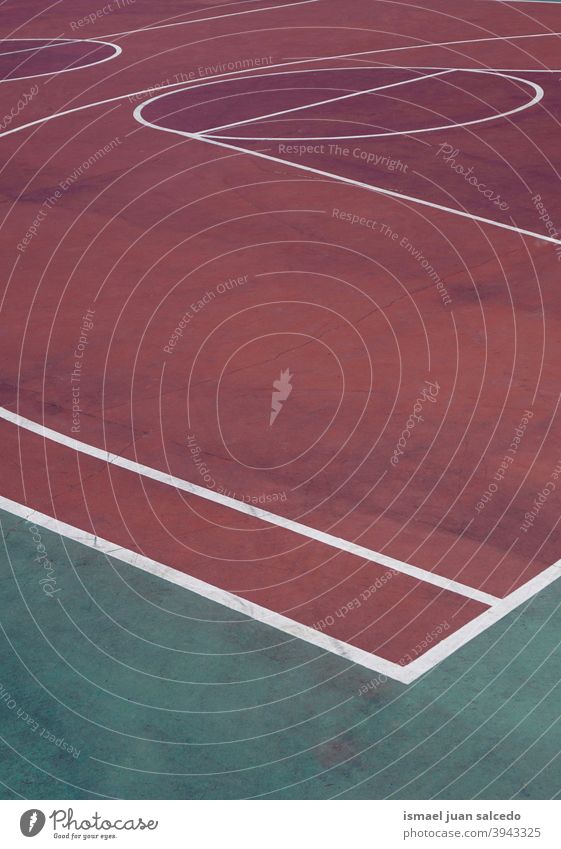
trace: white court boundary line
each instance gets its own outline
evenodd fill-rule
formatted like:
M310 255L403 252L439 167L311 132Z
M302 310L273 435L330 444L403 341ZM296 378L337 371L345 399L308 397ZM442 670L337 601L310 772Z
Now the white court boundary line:
M43 39L37 37L31 38L7 38L0 38L0 59L7 56L30 52L34 52L38 53L46 49L80 43L89 39L68 39L61 37L47 37ZM1 49L2 45L7 42L16 42L19 41L44 41L48 43L42 45L4 52Z
M266 160L292 168L380 194L385 196L407 201L464 218L550 243L561 245L561 241L550 236L464 211L423 199L350 178L334 173L232 144L198 133L191 133L154 124L146 120L142 114L143 109L158 100L195 88L223 83L223 79L186 87L154 96L136 107L133 116L139 123L153 130L174 134ZM322 70L343 70L337 68ZM462 71L471 69L452 69ZM255 76L273 76L267 74ZM314 69L306 69L311 73ZM296 72L303 73L307 71Z
M500 600L454 582L447 581L444 590L454 585L469 591L472 598L474 592L488 599L492 605L488 610L453 634L446 638L415 661L404 667L352 646L238 597L128 550L20 504L0 495L0 507L13 514L38 523L44 527L115 558L183 587L291 635L304 640L403 683L410 683L436 665L469 641L561 576L561 560L556 563L504 599ZM555 239L477 216L464 213L419 199L410 197L303 166L307 170L384 194L401 198L497 226L547 241L558 243ZM487 41L560 35L561 33L540 33L515 36L504 36L392 48L282 63L273 67L278 67L375 53ZM166 484L193 491L201 488L132 462L82 443L89 450L85 452L108 462L150 477L146 472L156 472ZM78 451L76 441L0 407L0 417L23 428L28 421L28 429L47 438L54 438ZM25 124L0 134L0 138L63 116L130 97L131 93L66 110ZM303 168L294 163L250 151L192 134L179 132L178 134L200 139L206 143L241 151L246 154L256 155L294 167ZM278 524L278 517L273 514L262 517L267 512L236 501L234 510L241 507L250 508L239 512L246 512L271 524ZM153 125L143 119L140 113L142 107L164 95L160 94L135 109L134 116L139 122L154 129L170 132L174 131ZM426 575L435 576L408 564L399 564L408 568L407 573L427 583ZM393 564L399 562L378 553L374 562L394 568ZM251 72L255 69L216 75L220 80ZM98 40L84 39L84 41L107 44L116 50L115 56L123 51L119 46ZM175 88L174 93L192 87L184 84L170 84L169 88ZM449 68L432 68L424 70L461 71L470 71L475 69ZM217 497L210 500L233 500L215 493L211 493ZM358 556L364 556L363 551L373 553L358 546ZM149 88L131 94L144 94L154 90ZM200 497L207 497L211 491L204 490ZM552 73L559 69L547 69L542 72ZM292 525L299 525L288 520L281 520ZM532 72L532 69L519 69L525 71ZM489 72L500 69L485 69ZM131 464L139 468L130 469ZM289 527L297 533L302 532ZM213 84L208 80L205 85ZM328 535L320 534L334 540ZM513 69L503 69L507 72ZM297 3L288 5L302 5Z
M343 642L311 627L303 625L289 618L207 583L111 542L6 498L0 495L0 508L8 512L118 560L175 584L230 609L234 610L292 636L310 643L403 683L408 683L413 679L406 668Z
M486 630L561 576L561 561L558 562L505 598L497 601L484 613L441 641L434 647L404 668L394 664L398 668L389 676L406 683L410 683L449 656L479 634ZM318 174L366 188L391 196L408 200L499 227L539 238L542 234L536 234L513 226L442 206L417 198L410 197L345 178L265 154L246 150L246 153L279 162ZM177 92L169 92L165 94L159 94L137 107L134 112L134 117L147 126L200 140L211 144L243 152L246 149L224 143L208 137L210 131L194 134L176 131L150 124L142 116L142 109L150 103ZM544 93L541 87L528 80L522 80L505 73L505 77L522 82L534 88L535 94L533 101L498 117L506 117L534 105L542 99ZM379 658L375 659L376 666L369 664L368 668L378 669ZM479 72L479 69L449 69ZM550 237L541 237L548 241L558 242ZM253 122L259 119L252 119L248 122Z
M238 500L145 465L72 438L0 406L0 418L23 429L76 451L103 461L110 465L118 467L228 508L312 540L320 542L332 548L349 553L368 561L388 567L415 579L479 602L487 606L493 605L499 600L495 596L396 559L352 542Z
M538 575L504 598L491 608L440 642L406 667L413 675L412 681L431 669L483 632L536 595L561 577L561 560L559 560Z
M449 130L486 123L504 118L533 107L543 99L544 91L540 84L503 72L480 69L470 69L467 73L480 73L512 80L527 85L534 90L534 97L529 101L508 111L469 121L424 128L420 128L369 134L303 137L237 136L215 135L215 131L258 122L267 118L315 107L323 104L342 100L391 88L409 85L425 80L453 73L465 73L466 69L448 69L436 73L400 81L375 88L352 93L327 100L259 116L233 123L196 132L196 136L212 137L242 141L276 141L295 142L318 141L340 141L354 139L364 139L408 135L415 135L444 130ZM286 71L267 75L272 77L286 75ZM329 71L334 69L314 69L314 73ZM343 72L357 69L350 68L346 69L336 69ZM306 71L292 71L287 74L303 73Z
M255 8L203 18L159 24L132 30L112 33L101 36L104 38L115 38L128 35L168 28L188 25L196 23L216 20L267 11L271 11L296 6L306 5L319 2L321 0L297 0L297 2L287 3L281 5Z
M107 57L74 67L65 68L58 70L38 73L25 76L11 77L0 79L0 84L38 78L47 76L51 77L64 73L75 72L96 66L114 59L123 53L122 49L119 45L100 39L87 38L81 39L68 39L60 37L51 37L35 38L27 37L29 38L9 39L0 39L0 44L4 41L34 41L63 42L60 44L49 43L37 48L29 48L25 51L14 51L14 53L26 52L36 50L38 56L43 50L59 46L66 46L66 44L86 43L107 46L112 48L115 51ZM4 56L13 55L10 53L0 53L0 59ZM47 116L46 120L55 116Z
M291 636L309 643L352 662L408 685L445 660L469 642L561 577L561 559L553 565L449 636L445 638L408 665L403 666L344 642L303 624L149 558L4 497L0 495L0 509L106 555L167 581Z
M492 41L509 41L526 38L561 36L561 32L552 32L503 36L499 36L416 45L377 49L315 58L302 58L274 64L267 67L274 68L291 67L304 64L396 51ZM39 118L0 133L0 139L4 137L80 111L150 93L154 91L154 85L147 88L96 101ZM206 78L209 84L231 78L235 79L254 72L256 68L250 68L213 75ZM517 73L561 73L561 69L538 69L486 68L486 72ZM447 66L400 66L390 65L391 69L420 70L439 70L470 71L474 68L451 68ZM191 87L192 83L178 82L159 86L159 93L168 89L185 90ZM109 42L102 42L117 48L122 53L122 48ZM357 66L357 69L364 70L364 66ZM341 70L339 67L327 70Z
M153 86L74 107L22 124L0 133L0 139L36 126L89 109L154 92ZM561 32L544 33L503 36L426 44L395 48L391 50L407 50L425 47L436 47L487 41L515 40L521 38L549 36L561 36ZM390 52L387 48L315 58L304 58L273 64L269 68L293 67L298 65L379 53ZM255 67L208 76L205 84L210 85L230 79L242 79L245 75L254 74ZM561 69L539 69L485 68L486 72L507 73L561 73ZM400 70L411 70L472 71L474 68L451 68L447 66L392 66L382 66ZM168 89L173 89L177 92L198 86L192 82L168 83L157 88L160 93ZM107 42L102 42L109 44L122 52L122 48ZM315 69L301 69L300 73L311 71ZM346 70L339 67L325 70ZM357 66L357 69L364 70L364 66ZM542 239L539 234L532 234Z
M99 38L70 38L49 36L39 37L0 38L0 43L8 41L45 41L52 42L59 41L65 44L76 43L85 43L100 44L112 47L115 51L110 57L77 67L19 77L10 77L0 81L0 83L5 82L20 81L79 70L97 65L115 58L123 53L123 48L119 45L102 39L124 36L142 32L149 32L153 30L186 25L226 18L310 4L320 2L320 0L295 0L297 1L276 6L254 8L226 14L212 16L205 18L177 22L104 35ZM38 50L58 46L54 44L46 44ZM56 117L57 115L47 117L36 123ZM68 110L58 114L63 115L75 110ZM133 94L114 98L115 99L122 99ZM11 55L10 53L0 53L0 56ZM86 108L100 104L89 104ZM35 48L28 48L27 51L31 51ZM27 52L22 50L13 52Z
M543 32L539 33L531 33L514 35L498 36L491 36L469 39L455 40L444 42L427 43L407 45L402 45L395 47L381 48L338 55L339 56L317 57L300 57L290 62L292 63L315 62L328 60L338 58L348 58L365 55L404 51L404 50L427 49L438 47L459 45L497 41L510 41L528 38L537 38L544 37L561 36L561 32ZM523 71L532 69L495 69L487 68L487 70ZM547 72L552 72L553 69L541 69ZM498 3L501 0L491 0ZM457 70L467 70L465 69L454 69ZM527 0L527 2L532 2L532 0ZM551 2L556 2L556 0L551 0ZM392 65L388 67L396 67ZM561 69L554 69L558 71Z
M424 80L442 76L454 72L451 70L445 70L422 76L410 78L364 90L359 90L327 99L266 114L198 131L198 134L212 135L219 131L252 123L270 118L324 105L378 92L388 89L416 83ZM314 73L318 73L325 69L316 69ZM278 76L278 74L271 74L270 76ZM232 137L220 136L223 138L230 138ZM354 70L352 69L340 69L343 70Z

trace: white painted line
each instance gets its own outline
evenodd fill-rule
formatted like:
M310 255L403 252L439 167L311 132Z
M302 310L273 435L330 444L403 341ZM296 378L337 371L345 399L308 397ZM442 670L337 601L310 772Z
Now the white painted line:
M33 52L38 53L43 50L58 47L65 46L68 44L76 44L85 41L84 39L75 39L55 38L45 37L44 39L38 38L31 38L27 39L23 38L12 39L8 38L0 40L0 49L2 44L6 42L19 41L44 41L49 43L41 45L11 51L3 52L0 50L0 58L11 55L21 54L27 52Z
M0 133L0 138L88 109L153 92L154 86L147 88L127 93L58 112L15 127ZM518 38L539 37L546 35L561 35L561 33L540 33L515 36L499 36L481 39L474 39L455 42L442 42L395 49L413 49L417 47L434 47L483 41L493 41L514 40ZM287 61L270 65L269 68L290 67L304 63L322 62L332 59L340 59L388 51L384 49L379 51L373 50L355 53L339 54L334 56ZM240 78L244 75L251 74L258 77L254 72L256 68L250 68L208 76L206 80L219 82L226 78ZM486 68L486 72L539 73L561 73L561 69L510 69ZM469 71L474 69L468 68L454 68L435 66L414 66L408 65L407 70L442 70ZM158 88L160 92L169 89L182 90L197 86L182 82L164 84ZM110 45L118 50L117 55L123 51L118 45ZM360 70L364 70L364 66L360 66ZM303 73L308 69L302 69Z
M445 638L431 649L410 664L407 668L416 678L428 671L474 638L561 577L561 559L528 582L473 620L449 636Z
M47 76L51 77L63 73L76 72L82 70L87 69L114 59L122 53L122 49L119 45L104 41L100 39L77 39L76 42L100 45L111 47L114 52L110 55L104 58L73 67L64 68L59 70L39 73L34 73L26 76L8 77L0 80L0 84L38 78ZM59 41L63 42L62 46L68 42L68 39L50 37L43 39L20 39L25 41L40 40ZM50 119L56 117L56 113L38 121L30 122L31 124L40 123ZM33 48L36 50L43 50L50 46L58 46L54 44L38 48ZM0 137L8 133L1 133Z
M561 575L561 560L505 599L500 600L486 594L478 594L489 600L483 602L494 606L405 668L343 643L315 630L253 604L149 559L78 529L5 498L0 497L0 507L14 514L35 522L86 545L174 583L288 633L404 683L411 682L477 635L554 581ZM0 417L24 427L43 436L111 463L166 483L180 489L192 492L204 498L217 494L171 476L86 445L0 408ZM384 194L424 205L550 242L561 244L555 239L449 208L366 184L262 154L214 141L195 134L178 133L185 136L199 139L208 143L264 158ZM505 36L393 48L307 60L283 63L271 67L282 67L289 64L300 64L304 61L324 61L331 58L346 58L351 56L435 46L442 46L490 41L499 41L556 35L561 33L540 33L515 36ZM130 97L134 94L148 93L152 89L145 89L138 92L127 94L67 110L29 123L0 134L0 137L79 111ZM224 505L264 520L271 524L279 524L277 516L236 501L235 506L228 504ZM357 546L359 551L376 554L375 561L396 568L393 564L400 562ZM437 577L431 573L400 563L415 572L415 576L426 582L426 576ZM139 106L135 112L135 117L147 126L170 132L174 131L152 125L137 116ZM520 69L530 71L550 73L558 69ZM235 501L223 496L209 500L220 501ZM247 71L216 75L223 78ZM477 591L459 584L464 589L469 590L471 598ZM109 45L117 51L114 56L122 51L117 45ZM446 589L456 582L446 582ZM474 70L441 68L440 70ZM170 84L170 89L183 84ZM298 526L310 531L306 526ZM248 69L248 73L255 69Z
M285 633L401 682L408 683L411 678L406 668L373 654L336 639L324 633L221 589L111 542L6 498L0 495L0 508L6 511L111 557L179 586Z
M514 35L496 36L438 42L433 43L429 42L420 44L402 45L397 47L381 48L344 54L337 56L317 57L313 57L295 60L296 63L309 62L316 62L339 58L350 58L358 56L403 51L418 49L429 49L435 47L440 47L497 41L504 41L508 42L521 39L560 36L561 32L550 32L542 33L534 33Z
M102 38L109 38L129 35L139 33L146 31L152 31L167 28L187 25L202 22L211 21L261 12L281 9L313 3L319 2L319 0L297 0L297 2L288 3L280 5L246 10L203 18L158 25L131 30L106 34Z
M132 34L175 25L180 26L191 22L184 17L210 11L214 11L234 6L244 6L253 5L259 2L264 2L264 0L231 0L230 2L222 3L216 5L206 6L190 11L183 11L171 16L161 18L150 25L126 32ZM111 35L118 35L119 33L102 36L105 37L111 37Z
M209 135L221 130L252 123L270 118L324 105L331 103L338 102L388 89L406 85L453 72L451 69L417 77L412 78L364 90L354 91L345 95L341 95L324 100L282 110L211 128L197 131L201 135ZM277 76L275 73L270 76ZM323 69L317 69L316 72ZM293 73L297 74L298 70Z
M316 174L325 178L371 191L385 196L407 201L464 218L550 243L561 245L561 240L533 231L528 230L461 210L435 203L421 198L390 190L382 187L345 177L341 175L273 156L265 153L241 147L202 135L155 125L143 118L142 111L144 107L157 100L176 92L169 92L150 99L136 107L134 114L135 119L149 128L182 136L227 149L239 152L309 173Z
M167 473L111 453L75 439L17 414L0 406L0 418L26 430L64 446L102 461L220 505L296 534L389 568L423 582L477 601L487 606L493 605L498 601L496 597L471 587L393 558L350 541L343 539L214 491L200 486Z
M285 136L281 137L261 136L230 136L220 135L216 138L244 141L276 141L295 142L318 141L340 141L354 139L365 139L407 135L406 136L478 125L505 118L533 107L544 98L544 90L540 85L531 81L502 72L479 69L463 69L462 73L486 74L516 81L528 86L534 90L534 97L525 103L508 111L496 113L489 116L464 122L452 123L424 128L414 128L405 130L363 134L327 136ZM418 78L419 80L459 71L461 69L447 69L446 71ZM213 130L197 131L196 135L212 137ZM417 81L408 80L393 84L393 87ZM324 71L333 69L316 69L315 74ZM263 116L258 116L252 121L260 121ZM274 77L282 74L270 74L266 76ZM344 73L346 69L338 69ZM235 122L230 126L238 126ZM288 72L280 72L284 75Z
M561 577L561 561L557 562L507 597L442 641L406 666L398 664L334 638L324 633L207 583L111 542L6 498L0 495L0 509L34 523L74 541L197 594L285 633L405 684L411 683L432 669L539 592Z

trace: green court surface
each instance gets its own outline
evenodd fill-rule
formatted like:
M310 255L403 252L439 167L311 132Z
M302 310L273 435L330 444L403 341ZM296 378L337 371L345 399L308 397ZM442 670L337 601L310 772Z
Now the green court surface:
M561 790L560 770L559 610L561 585L559 581L452 656L438 668L409 686L381 680L375 674L217 605L155 577L38 528L51 565L47 583L28 522L4 512L0 514L2 528L0 717L2 742L2 798L333 798L552 798Z

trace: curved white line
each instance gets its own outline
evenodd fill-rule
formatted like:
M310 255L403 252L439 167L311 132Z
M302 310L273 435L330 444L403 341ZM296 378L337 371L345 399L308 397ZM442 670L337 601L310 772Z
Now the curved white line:
M106 34L103 38L110 38L151 31L167 28L227 18L273 10L274 11L285 8L319 2L321 0L297 0L297 2L288 3L280 5L246 10L203 18L157 25L137 29L133 30Z
M0 133L0 139L11 134L69 115L88 109L136 97L154 92L154 85L149 88L112 97L57 112L18 126ZM246 74L252 73L255 78L273 75L269 74L255 74L255 68L245 69L245 70L225 72L207 77L204 83L185 82L181 81L164 85L158 88L158 97L165 96L160 93L167 89L174 89L164 94L171 94L205 85L212 85L227 81L231 78L242 80ZM313 73L319 70L341 70L341 68L330 68L326 69L309 68L296 71L300 73ZM296 63L288 62L268 67L285 67L285 65L301 64L300 62ZM364 70L364 66L352 66L343 70ZM431 68L430 70L450 71L446 68ZM275 75L295 73L291 71L279 72ZM419 70L415 66L406 70ZM145 105L151 101L144 101ZM467 69L455 69L459 70L469 70Z
M61 37L46 37L42 38L38 37L18 38L10 38L0 39L0 48L4 42L35 41L43 41L48 43L42 45L5 52L0 52L0 58L7 56L28 52L38 52L48 48L68 45L81 42L87 39L68 39ZM65 42L62 45L58 42Z
M0 133L0 138L86 109L150 93L154 86L147 88L127 93L58 112L15 127ZM406 47L393 48L393 50L412 49L419 47L431 47L448 46L456 44L477 43L484 41L508 41L523 38L561 35L561 32L516 35L433 43ZM334 59L343 59L389 51L388 49L383 49L341 54L317 58L290 60L269 66L270 68L294 66L306 63L322 62ZM489 68L484 70L505 73L561 73L561 69L503 68ZM244 69L210 76L208 80L232 78L241 78L248 74L253 74L256 68ZM452 70L446 66L418 66L414 65L402 66L390 65L393 69L405 68L409 70ZM167 89L179 90L191 87L190 83L177 82L164 85L160 87L160 91ZM475 69L469 68L455 68L456 71L469 71ZM116 47L111 42L100 42ZM314 69L302 69L301 73ZM364 66L356 66L363 71Z
M137 106L133 114L135 119L141 124L151 129L174 134L269 161L346 184L372 191L385 196L407 201L488 225L493 226L550 243L561 245L561 240L539 233L450 207L371 184L345 177L341 175L273 156L269 154L241 147L203 135L156 125L146 120L142 114L143 109L152 103L177 92L166 92L152 98ZM220 81L205 83L212 86ZM341 70L339 69L325 69L329 70Z
M35 38L5 39L4 41L12 40L25 41L55 41L64 42L60 46L67 44L78 43L85 43L101 45L111 47L114 51L114 53L104 58L75 67L67 68L56 71L42 72L25 76L9 77L5 79L0 79L0 83L8 83L21 80L33 79L46 76L55 76L63 73L74 72L93 67L108 61L112 60L122 53L122 49L119 45L100 39L71 39L44 37L46 38ZM29 48L29 50L36 50L38 54L42 50L58 46L53 44L45 44L43 47ZM0 54L0 58L10 53ZM17 52L25 52L23 51L14 51Z
M468 73L481 73L512 80L528 85L534 90L534 97L526 103L505 112L465 122L449 124L433 127L369 134L299 137L242 136L216 135L215 131L223 128L219 127L198 131L197 135L206 137L242 141L330 141L374 138L418 134L476 125L507 117L532 107L541 101L544 96L544 89L539 85L529 80L504 73L485 69L469 69ZM322 103L314 103L297 107L292 110L285 110L279 113L272 113L223 126L225 128L239 126L243 124L252 123L281 114L313 107ZM402 81L381 88L388 88L407 85L446 73L455 73L460 69L451 69L441 73ZM331 102L349 97L353 94L335 98ZM357 93L364 94L376 91L375 89ZM314 69L316 73L330 69ZM302 73L296 70L291 73L297 74ZM271 77L279 74L270 74ZM467 69L461 69L463 73Z
M0 509L24 519L30 523L37 524L66 538L88 547L110 558L116 559L171 583L278 630L294 638L299 639L405 684L409 683L423 673L409 671L409 667L387 660L376 654L357 647L331 636L327 633L308 626L247 599L208 583L98 536L37 511L25 505L0 496Z
M275 112L230 123L203 130L196 131L201 135L216 135L218 131L248 124L274 117L275 118L281 115L289 114L311 108L350 99L388 89L415 83L430 78L441 76L453 72L450 70L445 71L440 71L427 75L409 78L395 82L363 90L358 90L324 100L305 104ZM344 71L352 70L351 68L340 69ZM294 74L302 73L295 69ZM315 69L318 73L324 69ZM231 138L220 135L219 138ZM375 71L379 69L371 69Z

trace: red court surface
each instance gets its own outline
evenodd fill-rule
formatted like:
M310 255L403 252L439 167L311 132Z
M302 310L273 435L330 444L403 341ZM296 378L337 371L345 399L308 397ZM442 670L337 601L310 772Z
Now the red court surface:
M354 3L343 26L338 2L183 4L165 18L139 0L133 8L79 25L87 4L77 3L73 23L54 12L52 33L22 12L25 25L4 34L0 59L3 166L2 235L4 257L0 428L5 509L36 520L290 633L403 681L414 679L558 577L561 458L559 416L561 197L559 193L559 10L553 5L436 2L420 7L397 2ZM37 80L22 109L12 109Z

